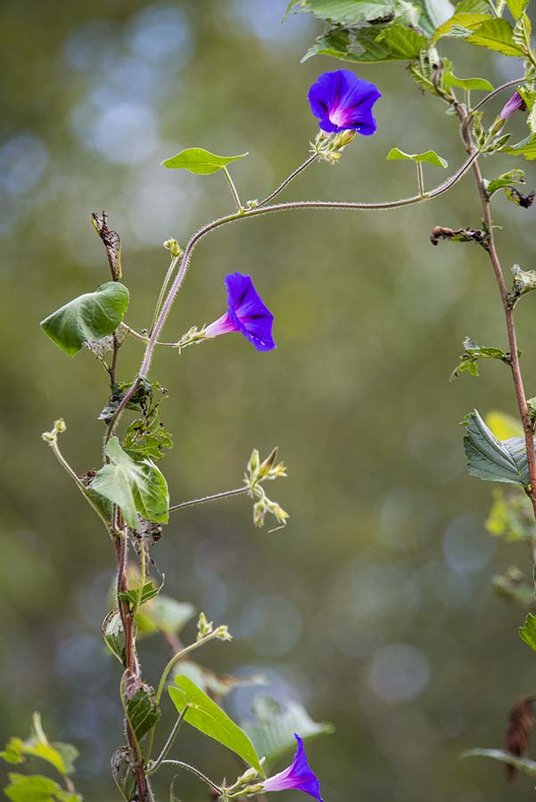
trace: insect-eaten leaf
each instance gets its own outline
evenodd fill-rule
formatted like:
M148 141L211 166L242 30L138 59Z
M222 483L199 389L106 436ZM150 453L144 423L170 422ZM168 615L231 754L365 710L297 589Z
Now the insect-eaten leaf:
M526 451L524 439L515 437L502 441L497 439L476 410L466 416L464 423L466 429L464 437L464 445L467 462L468 473L483 480L520 485L526 487L529 482Z
M474 376L479 376L479 359L496 359L508 363L508 355L501 349L493 347L485 347L479 346L472 338L466 337L463 342L463 351L459 358L460 362L451 374L450 381L454 380L464 373Z
M265 695L260 695L254 698L253 707L254 719L240 722L244 729L249 735L259 754L264 755L269 764L285 753L295 748L295 742L294 733L298 732L303 740L308 740L324 734L334 733L334 728L331 724L315 722L309 715L305 707L294 701L290 701L283 707L275 699Z
M249 153L245 153L233 156L221 156L214 154L207 150L200 148L190 148L184 150L162 162L162 166L171 169L185 169L194 174L201 175L211 175L225 168L228 164L246 157Z
M184 714L184 721L228 748L264 776L264 772L255 749L248 735L203 691L199 688L186 676L178 676L175 680L175 685L168 688L169 694L177 710L181 714L187 708Z
M159 523L167 523L169 515L169 495L166 479L151 459L146 458L136 461L122 449L117 437L113 436L106 445L106 454L110 460L109 464L105 465L97 472L90 485L90 489L119 507L128 526L135 531L138 527L138 513L147 520Z
M408 154L396 147L391 149L387 155L387 160L410 160L414 162L425 163L429 163L439 167L447 168L448 162L443 158L438 155L435 151L431 150L416 154Z
M45 333L62 351L71 356L79 352L85 343L98 340L113 333L122 321L129 304L129 293L127 288L118 281L101 284L96 291L84 294L72 300L45 318L40 324Z

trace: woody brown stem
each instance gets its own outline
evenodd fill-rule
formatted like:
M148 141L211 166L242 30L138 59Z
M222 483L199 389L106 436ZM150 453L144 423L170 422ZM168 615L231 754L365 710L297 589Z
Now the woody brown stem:
M513 310L513 306L510 302L502 268L496 246L489 198L486 192L480 167L477 159L471 164L480 197L483 216L487 232L486 248L500 294L504 314L509 348L509 364L511 369L518 410L523 429L527 456L529 483L526 490L531 502L535 518L536 518L536 457L534 445L534 434L526 397L520 364ZM469 156L477 151L470 130L466 123L468 116L467 110L463 104L455 102L454 106L462 124L462 134Z

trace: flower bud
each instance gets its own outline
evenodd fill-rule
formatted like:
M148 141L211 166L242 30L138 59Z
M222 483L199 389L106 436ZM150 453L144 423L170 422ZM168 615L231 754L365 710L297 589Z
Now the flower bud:
M517 90L504 105L499 115L499 119L507 121L513 114L516 110L525 111L527 108L525 102L519 92Z
M179 257L183 253L182 249L176 239L170 238L163 243L163 247L168 250L169 250L172 257L175 258Z

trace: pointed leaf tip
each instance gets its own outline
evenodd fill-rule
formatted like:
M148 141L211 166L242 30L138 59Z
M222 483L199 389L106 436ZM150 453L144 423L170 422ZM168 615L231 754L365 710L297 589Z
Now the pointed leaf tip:
M225 168L228 164L246 157L248 153L241 154L227 157L214 154L207 150L200 148L191 148L183 150L174 156L161 162L162 166L171 169L185 169L194 174L201 175L211 175Z

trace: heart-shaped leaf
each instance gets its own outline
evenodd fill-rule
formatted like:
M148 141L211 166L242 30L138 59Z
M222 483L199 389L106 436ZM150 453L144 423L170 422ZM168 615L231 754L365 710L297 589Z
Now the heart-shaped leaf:
M121 282L108 282L99 286L95 292L86 293L72 300L45 318L40 324L46 334L59 348L70 356L75 356L86 342L98 340L113 333L121 322L127 309L129 301L129 291Z

